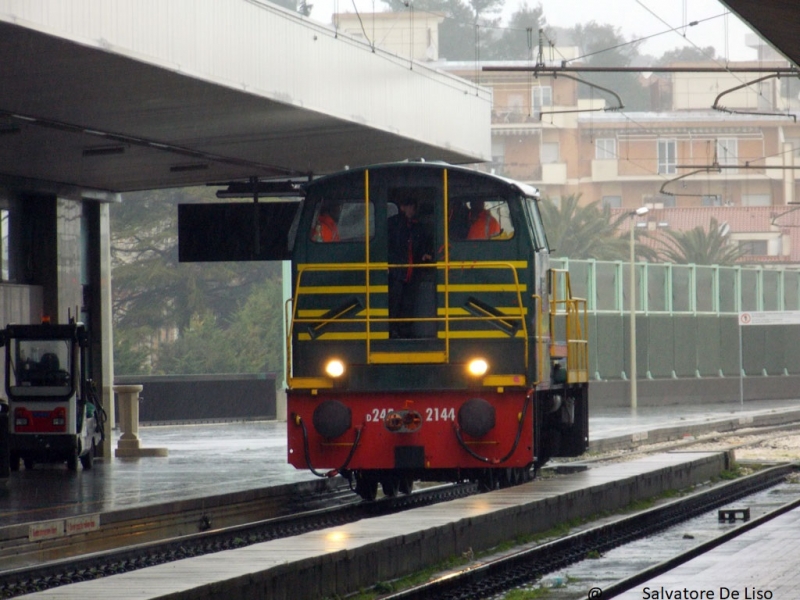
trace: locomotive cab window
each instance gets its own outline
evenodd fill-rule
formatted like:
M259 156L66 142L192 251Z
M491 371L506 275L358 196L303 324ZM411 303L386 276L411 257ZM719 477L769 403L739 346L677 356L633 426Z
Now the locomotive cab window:
M452 241L497 241L511 239L514 234L514 228L507 201L498 198L479 196L453 197L450 202L449 219L449 236Z
M363 199L329 199L325 198L318 204L313 218L309 236L312 241L321 243L336 242L349 242L363 240L365 232L364 224L365 206ZM374 205L370 202L369 209L369 222L370 239L374 238Z
M534 243L537 250L549 249L544 227L537 199L528 196L528 205L530 218L534 236Z

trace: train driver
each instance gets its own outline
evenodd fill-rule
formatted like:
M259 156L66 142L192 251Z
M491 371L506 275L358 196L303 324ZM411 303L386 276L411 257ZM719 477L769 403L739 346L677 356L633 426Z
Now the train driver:
M483 199L474 199L470 201L470 228L466 238L469 240L486 240L498 236L501 232L500 224L490 211L485 208L485 203Z
M311 232L311 240L318 242L336 242L340 241L338 226L338 221L341 211L341 204L329 201L323 201Z
M389 268L389 290L388 307L390 320L410 318L414 316L416 293L420 280L425 278L422 269L415 269L412 265L431 262L433 256L431 236L425 230L424 225L417 220L418 200L413 194L405 194L398 200L399 212L388 220L388 263L402 266ZM390 321L390 338L406 338L413 337L414 328L412 322L402 322Z

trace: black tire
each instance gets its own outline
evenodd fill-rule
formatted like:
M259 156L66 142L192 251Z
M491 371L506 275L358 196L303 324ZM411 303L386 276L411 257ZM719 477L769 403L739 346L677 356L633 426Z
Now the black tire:
M76 472L78 463L77 448L73 450L71 455L67 459L67 467L69 471Z
M91 470L93 466L94 459L96 452L96 448L93 440L90 450L85 454L80 457L80 461L82 466L84 470Z
M25 465L25 470L33 470L34 466L35 463L33 459L27 457L23 459L24 467ZM19 466L19 464L17 460L17 469Z
M374 501L377 496L378 482L375 478L362 475L360 473L356 473L356 483L355 492L363 499L367 501Z
M17 472L20 468L20 458L19 454L11 453L9 457L10 462L9 464L11 472Z
M498 488L498 478L494 469L484 469L478 479L479 491L484 492L492 491Z
M383 492L386 497L393 497L398 495L399 490L400 486L400 482L398 478L394 476L390 476L387 478L381 480L381 487Z
M414 481L412 476L401 476L399 483L399 492L405 495L411 494L413 490L413 485Z

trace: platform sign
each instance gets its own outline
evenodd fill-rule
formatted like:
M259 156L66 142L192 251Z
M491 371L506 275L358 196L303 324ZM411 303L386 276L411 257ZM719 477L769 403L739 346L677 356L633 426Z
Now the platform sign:
M739 345L739 366L740 372L739 376L740 400L740 404L744 405L744 398L743 379L744 375L743 364L742 331L742 327L747 326L758 326L789 325L800 324L800 311L757 311L755 312L740 312L738 317Z
M66 535L75 535L85 533L92 531L97 531L100 527L100 514L91 514L78 517L70 518L65 520L65 531Z
M56 521L40 522L29 525L29 541L33 542L48 539L64 536L64 520L54 520Z
M742 326L755 325L783 325L800 324L800 311L769 311L767 312L743 312L739 313L739 324Z

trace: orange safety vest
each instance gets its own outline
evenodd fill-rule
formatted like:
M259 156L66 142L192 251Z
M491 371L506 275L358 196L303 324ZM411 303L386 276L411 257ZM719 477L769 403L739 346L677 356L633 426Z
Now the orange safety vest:
M483 210L472 223L467 236L467 240L472 240L489 239L500 234L501 230L499 223L487 210Z
M335 242L339 241L338 227L332 216L325 214L320 214L318 218L312 234L313 241L322 242Z

